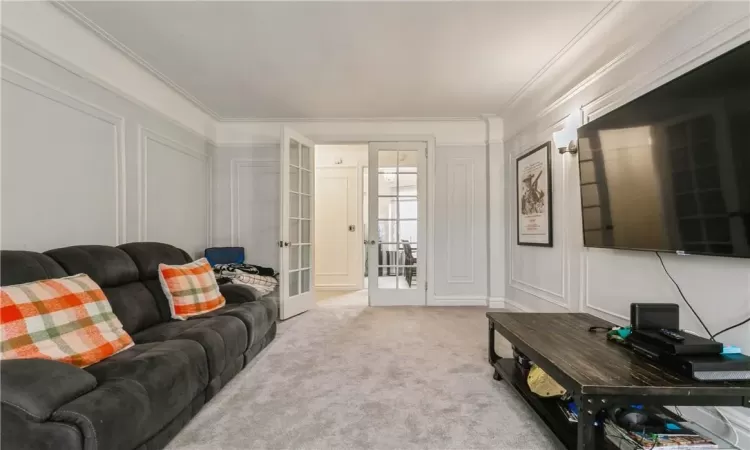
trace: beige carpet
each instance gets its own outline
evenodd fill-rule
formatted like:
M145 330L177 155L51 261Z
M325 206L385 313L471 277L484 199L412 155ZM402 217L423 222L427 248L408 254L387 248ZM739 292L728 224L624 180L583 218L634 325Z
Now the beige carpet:
M276 340L212 400L170 444L169 449L555 449L560 446L540 421L503 383L492 380L492 370L486 360L487 327L483 308L372 308L326 304L283 323Z

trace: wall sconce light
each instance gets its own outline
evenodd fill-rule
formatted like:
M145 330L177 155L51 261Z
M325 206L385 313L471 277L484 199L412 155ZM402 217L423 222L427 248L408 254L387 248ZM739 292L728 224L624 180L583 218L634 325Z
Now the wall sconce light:
M557 132L553 133L553 137L554 143L560 154L570 153L573 154L577 153L578 149L578 142L577 131L575 127L568 124L565 128Z

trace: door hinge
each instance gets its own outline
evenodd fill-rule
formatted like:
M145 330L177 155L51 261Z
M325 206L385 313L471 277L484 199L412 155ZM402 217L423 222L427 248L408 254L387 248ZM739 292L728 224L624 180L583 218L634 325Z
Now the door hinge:
M425 287L425 291L429 290L428 289L428 284L426 280L424 286Z

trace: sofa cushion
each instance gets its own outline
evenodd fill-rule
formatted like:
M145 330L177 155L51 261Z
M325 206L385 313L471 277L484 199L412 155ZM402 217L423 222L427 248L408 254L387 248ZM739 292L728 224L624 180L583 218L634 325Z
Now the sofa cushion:
M103 288L105 294L109 300L113 310L122 323L125 330L132 334L166 320L161 314L156 300L153 295L140 281L140 274L135 263L126 252L114 247L89 245L91 246L75 246L51 250L44 253L57 261L69 274L86 273Z
M187 322L199 321L205 318L228 316L236 317L242 321L247 329L248 337L248 348L256 344L260 339L264 337L277 318L277 310L275 301L271 298L266 297L250 302L238 304L229 304L216 310L191 319Z
M208 360L209 375L211 380L220 375L224 370L228 363L244 353L247 348L248 337L246 329L243 323L235 317L215 317L209 319L197 321L176 321L160 324L133 335L133 339L138 343L162 342L178 339L195 341L203 347Z
M169 301L171 317L180 320L184 320L190 317L198 316L217 309L225 305L226 301L221 293L212 269L205 257L196 261L181 265L159 264L159 277L162 288Z
M86 273L71 276L3 287L0 291L0 353L1 359L22 359L35 358L50 359L83 367L89 366L133 345L131 337L123 330L121 322L113 312L108 300L98 285Z
M138 270L132 259L123 251L115 247L95 245L82 245L60 248L48 251L44 253L51 257L70 274L86 273L98 284L103 288L121 285L140 280Z
M176 340L167 342L137 345L110 358L85 369L97 379L99 387L59 408L52 416L53 420L75 424L82 432L88 444L86 448L115 450L136 448L172 421L196 398L202 395L208 383L208 369L204 350L197 342L186 340Z
M0 252L0 285L4 286L20 284L47 279L64 277L68 275L63 268L48 256L40 253L25 251L4 250Z

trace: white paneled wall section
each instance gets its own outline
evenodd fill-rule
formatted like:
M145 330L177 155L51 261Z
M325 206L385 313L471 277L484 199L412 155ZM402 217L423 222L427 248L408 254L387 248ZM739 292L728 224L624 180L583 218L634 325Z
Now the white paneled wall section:
M436 153L436 177L434 225L435 235L435 293L434 303L440 305L486 305L488 300L487 289L487 207L486 146L438 146Z
M43 251L62 246L85 244L117 245L126 242L149 239L172 243L197 256L210 242L211 232L208 217L212 147L205 137L178 125L170 118L137 102L56 55L51 54L22 36L4 29L2 39L2 101L3 123L2 146L2 248Z

